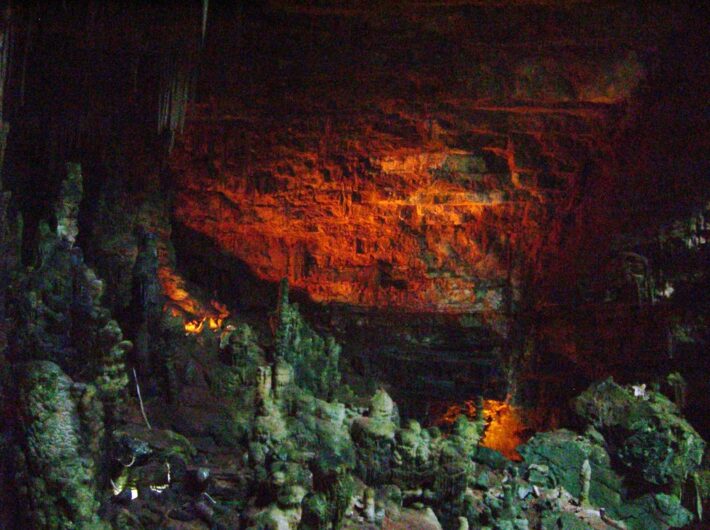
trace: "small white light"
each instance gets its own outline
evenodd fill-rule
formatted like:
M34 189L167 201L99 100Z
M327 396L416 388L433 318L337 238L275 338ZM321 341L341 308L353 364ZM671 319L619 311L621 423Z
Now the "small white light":
M646 393L646 384L643 384L639 385L633 385L634 395L636 397L642 397L640 398L645 399L647 398Z

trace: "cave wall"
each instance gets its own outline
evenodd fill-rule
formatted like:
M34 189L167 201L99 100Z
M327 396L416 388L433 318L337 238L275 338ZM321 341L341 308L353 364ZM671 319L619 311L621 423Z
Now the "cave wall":
M673 255L650 248L664 227L697 211L708 191L703 187L703 65L697 58L705 40L695 8L658 2L641 5L613 2L416 2L370 7L357 3L260 2L211 6L207 37L201 34L200 6L122 10L119 3L46 5L16 10L13 60L5 86L8 102L4 116L13 124L8 146L7 183L26 216L26 240L57 189L67 158L83 163L86 183L80 235L89 260L109 282L109 306L124 312L140 226L159 233L162 265L173 264L171 232L179 265L192 280L246 311L263 312L274 305L277 280L287 276L320 326L336 331L360 370L402 384L401 373L414 374L404 383L414 395L506 393L518 380L532 387L531 397L577 391L593 378L611 373L648 378L667 366L671 312L662 304L642 309L618 257L627 250L649 256L658 288Z
M624 275L619 253L635 247L619 235L652 232L688 204L699 183L691 165L676 164L685 184L665 193L675 178L649 161L673 156L654 127L679 135L674 114L695 104L680 100L666 84L685 78L667 64L686 64L696 44L686 40L693 9L608 3L531 6L412 5L388 9L299 7L289 3L261 11L243 11L218 19L212 29L220 47L210 49L202 75L202 102L194 107L170 163L176 178L175 222L208 239L263 280L274 282L285 276L311 300L328 304L318 317L341 333L347 350L362 363L419 396L510 391L516 380L532 386L535 400L546 387L552 395L635 365L639 377L656 373L667 358L667 319L656 310L636 310L639 301Z
M333 301L360 306L454 313L502 310L504 285L517 285L531 268L541 271L543 247L557 245L559 219L571 213L587 181L603 172L611 147L611 137L630 95L646 74L640 58L646 50L636 43L579 36L577 26L563 22L574 14L531 9L529 25L543 31L534 35L503 33L484 38L492 27L503 27L514 11L485 9L401 12L345 16L284 14L278 11L240 19L234 27L213 29L228 40L213 60L220 70L203 72L207 103L195 107L172 163L177 179L176 220L220 242L220 246L251 265L258 276L272 280L285 276L317 301ZM560 27L546 35L552 14L560 17ZM264 42L283 44L263 50Z

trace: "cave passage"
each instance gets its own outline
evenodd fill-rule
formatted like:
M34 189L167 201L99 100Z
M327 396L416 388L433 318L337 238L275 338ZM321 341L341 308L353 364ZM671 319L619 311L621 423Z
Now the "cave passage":
M81 529L514 529L701 528L709 508L710 476L704 441L710 434L708 360L710 289L706 18L693 3L559 0L414 0L387 2L287 0L138 2L41 0L3 5L0 21L0 528Z

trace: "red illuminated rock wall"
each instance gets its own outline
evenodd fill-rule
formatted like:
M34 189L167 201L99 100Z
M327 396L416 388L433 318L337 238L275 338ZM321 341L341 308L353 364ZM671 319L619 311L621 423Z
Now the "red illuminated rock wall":
M633 297L608 297L607 292L624 290L618 251L632 249L635 236L649 237L675 206L694 194L685 163L697 156L697 141L688 135L693 116L680 113L695 92L679 82L688 70L687 28L692 12L655 3L639 6L613 3L499 4L441 3L386 9L349 5L335 10L282 2L266 13L245 13L214 28L220 48L206 51L201 104L190 109L184 133L170 159L178 192L174 204L175 221L243 263L259 278L273 282L285 276L314 300L331 303L329 329L340 332L348 352L369 360L373 372L426 399L453 385L469 397L493 380L509 388L516 380L535 387L533 401L547 392L553 402L589 380L613 373L646 377L663 366L666 328L664 310L638 309Z
M258 275L271 281L286 276L318 301L337 301L366 306L389 306L413 310L468 312L500 309L502 284L509 278L519 281L519 266L529 264L553 227L551 215L566 206L581 169L575 151L584 159L599 140L588 132L577 133L580 128L600 127L605 116L604 109L580 110L570 117L553 109L542 109L532 117L505 109L479 112L481 118L496 118L502 122L499 127L473 119L460 129L476 129L466 144L421 138L418 144L406 145L406 139L371 129L369 123L343 124L355 129L350 140L338 129L325 132L327 121L310 134L299 121L276 125L280 130L255 131L254 145L263 146L280 133L298 146L274 146L246 161L229 154L232 127L226 120L189 123L185 144L174 162L188 165L180 174L181 191L176 200L176 219L219 242L220 246L249 264ZM411 128L441 127L439 121L410 118ZM226 159L223 165L206 159L217 128L215 155ZM544 120L559 121L565 132L548 133L544 128Z
M182 141L171 159L180 190L175 202L175 219L218 243L221 248L247 263L259 277L274 281L286 276L315 300L423 312L502 312L506 285L512 285L514 293L524 277L542 269L545 249L558 245L560 223L574 211L584 179L603 174L610 148L609 141L625 103L645 74L633 47L599 47L593 40L574 46L559 42L545 20L537 43L530 35L484 43L473 29L504 24L505 12L457 10L448 19L417 12L395 24L392 13L379 18L291 16L288 27L261 26L264 42L283 41L284 49L259 50L248 29L241 29L241 47L226 65L225 84L208 103L192 109ZM294 40L311 34L308 43ZM239 54L254 60L243 64Z

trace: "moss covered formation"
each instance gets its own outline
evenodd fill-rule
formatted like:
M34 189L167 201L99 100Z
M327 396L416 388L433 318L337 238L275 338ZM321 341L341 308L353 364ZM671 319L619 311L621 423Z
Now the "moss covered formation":
M282 279L278 307L276 314L276 328L274 340L274 354L277 359L283 359L293 367L295 376L301 386L321 398L331 398L338 387L340 382L340 372L339 367L340 347L332 337L323 338L312 329L301 315L296 304L289 303L287 279Z
M339 344L315 332L289 298L285 280L271 324L273 338L257 332L260 322L231 316L221 329L186 335L181 316L162 310L160 286L157 282L158 241L145 231L133 259L131 312L119 324L102 304L104 285L84 262L80 249L73 245L75 208L81 191L78 167L72 167L57 210L58 234L43 223L37 265L17 273L10 307L15 327L8 353L15 372L5 369L1 396L18 411L3 444L24 511L23 525L39 528L174 528L228 528L278 529L467 528L497 529L625 527L632 530L680 527L693 519L689 507L699 516L708 481L702 463L705 442L678 413L683 399L682 378L671 378L677 404L642 385L622 386L610 380L594 384L574 402L581 419L587 423L584 433L562 430L540 433L519 449L523 462L510 462L498 452L479 446L487 427L482 413L473 421L462 415L443 432L411 420L401 422L397 405L383 387L363 396L341 383ZM128 396L128 364L138 370L144 393L140 403ZM124 339L122 324L139 345L132 357L132 342Z
M601 431L610 446L615 448L614 455L632 473L650 484L658 486L671 486L677 495L689 474L700 468L706 443L686 420L681 417L677 406L661 393L648 390L643 386L619 386L611 378L591 386L575 400L576 411Z
M94 471L87 457L87 447L83 446L79 415L76 404L71 395L73 383L56 364L46 361L36 361L19 366L16 371L19 394L17 398L19 419L26 435L20 444L24 465L22 479L29 504L27 511L28 522L35 528L60 529L78 528L109 528L97 515L99 504L96 496Z

